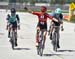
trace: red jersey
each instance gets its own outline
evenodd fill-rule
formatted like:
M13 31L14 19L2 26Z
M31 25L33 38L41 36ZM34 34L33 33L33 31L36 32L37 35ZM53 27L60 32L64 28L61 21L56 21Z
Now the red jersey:
M53 17L46 13L42 15L42 13L40 12L33 12L32 14L39 16L38 17L39 22L47 22L47 18L49 18L51 21Z

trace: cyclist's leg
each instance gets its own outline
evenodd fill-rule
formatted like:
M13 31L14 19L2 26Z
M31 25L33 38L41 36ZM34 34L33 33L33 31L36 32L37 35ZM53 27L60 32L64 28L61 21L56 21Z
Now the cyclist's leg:
M52 31L53 22L51 20L51 23L49 29L49 33L53 32Z
M44 37L44 46L45 48L45 44L47 32L47 23L45 23L42 27L42 28L44 31L43 35Z
M50 30L50 38L52 41L52 34L54 27L53 29L54 24L52 24Z
M45 39L44 44L45 46L45 44L47 32L47 30L45 30L43 36L44 34L44 41Z

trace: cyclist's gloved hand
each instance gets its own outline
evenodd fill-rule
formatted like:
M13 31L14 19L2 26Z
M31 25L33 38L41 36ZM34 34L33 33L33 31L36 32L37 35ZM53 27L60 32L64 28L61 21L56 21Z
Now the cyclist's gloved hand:
M18 30L20 30L20 24L18 24Z
M27 11L29 9L26 7L23 8Z

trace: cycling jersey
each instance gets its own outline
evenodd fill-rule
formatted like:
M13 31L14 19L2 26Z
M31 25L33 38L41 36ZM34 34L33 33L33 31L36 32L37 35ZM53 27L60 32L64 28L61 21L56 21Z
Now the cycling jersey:
M20 20L18 15L14 15L14 16L8 14L7 17L8 22L11 23L15 22Z
M10 16L9 20L8 21L9 23L16 22L16 16Z
M59 15L59 17L62 21L63 19L63 14L57 14L53 12L53 13L50 14L51 16L56 17L56 15Z
M12 16L8 14L7 17L7 19L10 27L11 23L13 28L17 28L17 21L20 22L19 16L15 14L16 15Z
M63 15L62 14L58 14L54 13L53 16L55 18L58 20L62 20L61 21L63 20ZM56 26L60 26L60 23L53 21Z
M47 22L47 18L51 19L51 21L53 17L46 13L42 15L42 13L40 12L33 12L31 13L38 16L38 18L39 22L44 23L42 22L46 23Z

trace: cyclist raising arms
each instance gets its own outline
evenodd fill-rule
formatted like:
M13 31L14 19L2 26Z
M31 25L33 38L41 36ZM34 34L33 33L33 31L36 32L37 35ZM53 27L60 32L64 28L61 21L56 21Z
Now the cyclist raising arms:
M18 14L16 14L16 11L15 8L11 8L10 12L11 11L11 14L9 14L7 15L7 19L6 20L7 20L7 28L6 28L8 30L8 36L10 38L10 32L12 27L13 27L13 29L16 33L17 34L17 25L19 30L20 29L20 20ZM15 40L15 46L17 46L17 39ZM13 26L11 27L11 26Z
M53 21L57 22L59 21L48 14L46 13L47 9L45 6L41 6L41 11L39 12L35 12L31 10L26 7L24 9L29 11L27 12L34 14L32 15L37 15L38 17L37 32L36 35L36 46L37 48L39 39L38 38L39 34L39 30L44 29L45 29L44 34L44 38L46 41L47 28L47 18L51 19L49 20L55 20ZM45 42L44 43L45 45Z
M63 25L63 17L62 10L59 8L58 7L52 15L52 16L57 19L62 23L59 23L58 21L58 23L53 20L52 20L50 24L51 24L50 27L49 31L50 35L50 39L52 40L52 32L54 28L53 26L58 26L58 31L57 29L58 35L59 38L59 36L60 24L61 24L61 30L63 31L64 30ZM59 48L60 48L59 44L59 40L58 38L57 46Z

